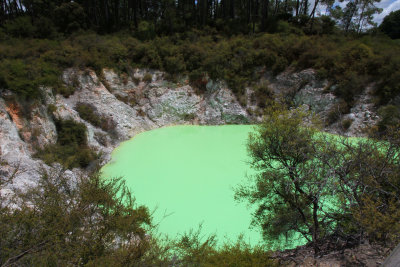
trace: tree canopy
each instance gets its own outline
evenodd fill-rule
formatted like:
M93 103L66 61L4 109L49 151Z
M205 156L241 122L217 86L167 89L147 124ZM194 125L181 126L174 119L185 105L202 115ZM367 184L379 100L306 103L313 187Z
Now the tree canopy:
M314 246L315 253L319 252L323 240L333 237L347 241L367 239L394 245L400 239L398 234L400 213L393 211L400 207L400 179L398 170L400 166L398 139L393 139L384 144L373 140L353 139L321 133L310 126L309 115L303 111L289 111L276 106L267 110L266 119L249 138L248 149L251 160L250 164L257 172L251 179L238 187L235 194L237 200L245 200L258 207L253 217L253 224L262 228L265 239L281 239L298 233Z
M384 18L380 26L380 29L389 36L393 39L397 39L400 38L400 10L398 10L392 12Z
M102 1L82 0L73 1L65 0L52 1L48 0L9 0L1 2L0 9L0 24L5 26L9 31L18 31L25 35L32 34L39 36L50 36L54 34L54 29L67 34L80 29L92 29L103 33L117 31L124 29L139 31L144 29L150 33L167 34L185 31L192 28L209 26L228 33L243 33L272 31L276 30L277 20L284 20L300 25L308 25L312 30L318 7L323 5L327 16L338 21L346 32L351 31L359 32L368 25L373 25L372 15L381 11L374 5L379 0L343 0L347 3L344 9L334 5L334 1L328 0L318 0L313 3L308 0L253 0L249 1L237 0L163 0L159 1L149 0L106 0ZM18 18L12 24L11 21Z

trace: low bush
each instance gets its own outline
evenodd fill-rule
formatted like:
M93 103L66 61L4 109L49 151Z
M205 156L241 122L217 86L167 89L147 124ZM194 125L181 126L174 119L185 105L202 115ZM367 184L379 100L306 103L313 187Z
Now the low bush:
M85 125L72 120L58 121L55 122L58 136L56 144L49 145L44 148L39 150L34 156L41 159L47 164L51 164L57 162L59 163L68 169L79 167L85 168L89 166L89 164L98 159L99 155L92 150L87 144L87 130Z
M143 81L147 83L153 82L152 81L152 75L150 73L146 73L143 78Z
M344 100L340 100L340 101L332 106L328 113L327 118L327 124L329 125L336 122L337 121L344 115L348 113L349 113L350 109L348 104Z

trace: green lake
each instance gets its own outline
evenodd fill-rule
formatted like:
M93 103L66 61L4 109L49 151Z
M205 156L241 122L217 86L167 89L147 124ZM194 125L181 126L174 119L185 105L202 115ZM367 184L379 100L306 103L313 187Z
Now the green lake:
M246 179L246 175L252 173L249 167L246 145L249 132L253 130L253 125L226 125L224 126L177 126L162 128L142 133L123 143L112 153L112 161L102 169L103 177L114 177L123 176L126 180L134 195L138 204L145 204L154 214L154 223L159 224L159 232L173 237L191 230L197 230L199 225L203 225L201 232L204 235L216 234L219 242L236 239L242 233L245 240L254 245L262 241L261 234L257 229L250 229L251 215L252 209L245 204L235 202L233 188Z

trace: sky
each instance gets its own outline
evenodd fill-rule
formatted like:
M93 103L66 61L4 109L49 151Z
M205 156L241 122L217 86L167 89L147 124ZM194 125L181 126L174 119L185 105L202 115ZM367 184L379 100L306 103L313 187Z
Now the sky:
M388 15L390 12L395 11L400 9L400 0L382 0L378 3L376 3L376 6L383 9L382 13L374 15L374 20L378 25L382 22L384 17ZM326 6L322 5L320 5L317 9L320 15L321 14L325 14L326 8ZM333 5L337 5L343 8L345 7L348 2L348 1L339 2L338 0L335 1L337 2ZM310 3L311 7L314 3L314 1L310 1Z
M381 2L377 4L377 7L383 8L383 12L374 16L374 21L378 23L378 25L382 22L383 18L388 15L391 11L395 11L400 9L400 0L381 0Z

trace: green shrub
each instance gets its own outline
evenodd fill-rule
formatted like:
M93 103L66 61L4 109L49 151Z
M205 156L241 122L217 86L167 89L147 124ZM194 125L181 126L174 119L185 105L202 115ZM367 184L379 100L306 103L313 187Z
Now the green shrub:
M99 114L97 110L93 105L86 103L77 103L75 107L81 118L92 124L94 126L100 128L104 131L114 134L115 132L115 122L111 119L113 118L109 118L99 115Z
M0 234L2 238L0 244L0 264L16 266L122 266L140 266L154 266L151 261L142 264L143 253L149 253L149 242L144 233L151 227L151 215L146 207L137 205L132 194L123 179L105 178L96 172L87 176L77 176L72 182L70 176L63 173L41 170L36 186L27 186L24 191L11 189L15 198L6 200L3 194L0 195L0 203L6 203L19 208L10 208L4 205L0 209ZM0 190L8 185L6 180L1 179ZM28 248L34 248L25 254Z
M151 39L155 37L155 31L154 26L153 24L146 21L141 21L138 26L138 30L136 34L139 39L143 40L147 40Z
M378 129L378 134L381 135L385 134L388 129L396 127L399 124L400 120L400 108L394 105L389 105L381 107L378 111L378 112L380 119L377 125Z
M272 100L274 98L274 94L272 90L268 87L268 84L264 83L253 88L254 91L255 101L257 101L258 106L262 108L265 108L268 100L269 101Z
M336 122L338 120L344 115L350 112L350 108L348 104L344 100L340 100L340 101L332 106L328 113L327 118L327 124L329 125Z
M393 12L392 12L384 18L380 26L379 27L381 31L382 31L393 39L396 39L400 38L400 11L398 10Z
M23 16L7 22L4 26L6 33L12 36L17 37L21 37L26 38L33 37L36 30L35 26L32 23L32 19L28 16Z
M352 124L353 122L353 120L351 119L346 119L342 121L342 127L344 130L348 130Z
M146 73L143 78L143 81L147 83L153 82L152 81L152 74L150 73Z
M55 105L51 104L49 104L47 108L48 113L51 115L57 110L57 107Z
M77 112L78 112L80 117L93 125L97 127L100 127L101 123L101 120L99 116L96 112L96 108L93 105L84 103L77 103L75 108Z
M189 82L193 87L197 89L201 92L205 92L206 90L206 86L208 82L206 77L205 73L199 70L196 70L189 73Z
M85 125L71 120L64 120L66 121L56 120L56 126L58 137L56 144L46 146L44 149L39 149L35 155L37 157L43 160L46 164L50 164L57 162L63 165L64 167L69 169L79 167L83 168L88 167L90 163L98 159L99 156L87 146L87 130Z

